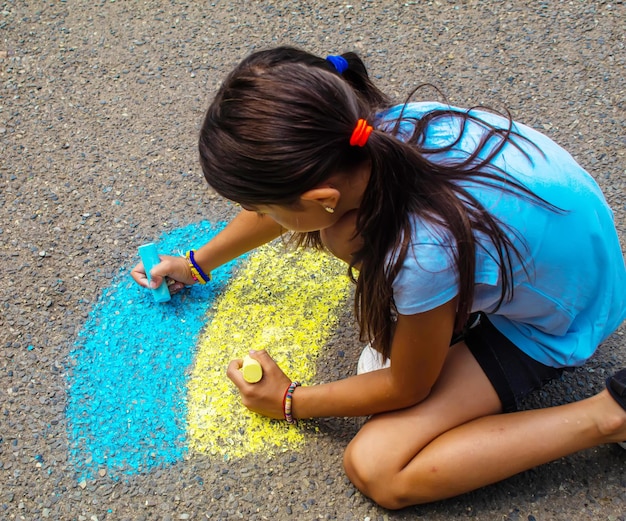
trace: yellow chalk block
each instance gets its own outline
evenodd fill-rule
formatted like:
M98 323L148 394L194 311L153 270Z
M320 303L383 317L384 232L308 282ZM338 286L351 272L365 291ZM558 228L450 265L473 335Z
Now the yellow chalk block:
M241 368L242 373L245 380L249 383L257 383L262 377L262 368L260 363L256 360L247 355L243 359L243 364Z

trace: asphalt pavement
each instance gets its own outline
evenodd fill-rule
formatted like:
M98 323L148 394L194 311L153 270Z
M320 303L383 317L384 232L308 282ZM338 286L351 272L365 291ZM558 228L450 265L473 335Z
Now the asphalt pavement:
M307 422L278 444L257 446L241 442L253 428L223 423L200 425L188 415L211 391L189 391L203 328L220 323L210 305L216 294L190 292L172 304L173 313L140 315L139 309L158 309L128 280L128 271L138 260L136 247L149 241L173 247L208 237L237 210L208 190L197 162L197 133L205 111L219 83L235 64L255 50L283 44L298 46L322 55L358 51L379 86L400 102L418 85L434 84L453 105L507 107L516 120L537 128L565 147L597 179L613 209L622 244L626 244L626 8L623 2L552 1L540 2L488 1L355 2L279 1L13 1L0 1L0 259L3 282L0 286L0 520L60 520L64 521L232 519L378 521L467 519L521 521L626 520L626 450L601 445L458 498L395 512L382 509L356 491L341 470L342 451L363 420L338 418ZM607 375L626 364L624 326L601 346L592 361L528 400L528 408L563 403L589 396L601 389ZM321 350L303 358L316 369L310 379L319 382L352 374L360 349L348 299L332 316L332 329ZM216 279L216 293L235 287L237 266ZM431 87L417 93L417 99L439 96ZM220 416L239 418L236 404ZM202 437L214 427L217 439Z

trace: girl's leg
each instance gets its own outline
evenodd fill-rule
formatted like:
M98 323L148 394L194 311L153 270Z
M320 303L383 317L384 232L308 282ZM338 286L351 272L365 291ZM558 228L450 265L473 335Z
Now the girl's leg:
M626 413L606 391L583 401L551 408L505 414L499 414L501 407L498 397L486 376L463 342L452 347L441 376L429 397L415 407L375 416L361 430L347 448L344 458L344 466L349 477L362 492L384 507L394 509L416 504L430 502L461 494L503 479L541 464L592 446L626 439Z

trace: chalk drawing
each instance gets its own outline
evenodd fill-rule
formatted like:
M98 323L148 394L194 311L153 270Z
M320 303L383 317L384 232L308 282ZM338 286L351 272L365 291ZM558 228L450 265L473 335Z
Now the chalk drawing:
M349 293L349 280L346 274L346 266L330 256L310 251L286 252L283 245L265 247L259 254L252 255L228 286L225 293L218 299L215 314L200 339L195 366L189 385L189 411L188 420L191 448L198 451L237 457L250 452L263 451L267 454L281 448L292 447L304 441L302 432L296 428L290 428L282 421L259 421L259 416L242 408L229 380L224 378L224 368L233 357L242 357L250 349L267 349L287 375L305 384L314 382L317 354L332 332L338 316ZM230 414L237 409L238 415Z
M309 383L315 382L315 359L331 332L349 294L349 284L343 264L323 254L312 252L286 252L282 245L265 247L213 271L211 283L204 286L196 285L163 304L155 303L151 293L136 285L129 276L129 267L122 268L110 287L103 291L79 334L70 357L67 415L70 459L81 479L93 476L102 468L111 476L134 474L180 461L188 450L226 457L238 457L259 451L266 453L297 447L304 442L304 434L299 429L251 413L240 404L237 391L225 374L228 360L242 356L250 349L267 348L289 375ZM158 242L159 252L164 253L198 247L220 231L225 224L204 221L167 233Z

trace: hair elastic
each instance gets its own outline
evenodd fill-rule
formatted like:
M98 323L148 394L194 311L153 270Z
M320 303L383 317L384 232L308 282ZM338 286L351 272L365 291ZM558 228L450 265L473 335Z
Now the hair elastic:
M327 61L333 65L337 72L341 75L348 69L349 65L348 61L342 56L338 55L330 55L326 57L326 61Z
M369 137L373 130L372 126L368 124L366 120L362 118L358 120L350 139L350 146L356 146L363 147L367 142Z

